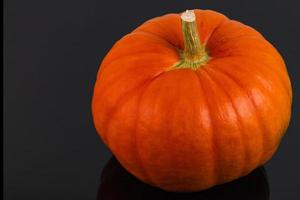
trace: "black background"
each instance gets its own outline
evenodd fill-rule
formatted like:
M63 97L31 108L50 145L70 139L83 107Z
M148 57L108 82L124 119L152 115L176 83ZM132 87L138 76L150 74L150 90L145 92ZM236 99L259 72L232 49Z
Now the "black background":
M99 139L93 126L90 105L93 86L98 65L110 48L116 41L146 20L170 12L181 12L187 9L198 8L215 10L221 12L231 18L238 20L255 28L265 36L281 53L286 62L293 86L294 97L292 119L288 130L277 153L265 167L267 172L272 200L290 200L300 199L300 131L299 124L300 38L300 11L299 1L293 0L246 0L158 1L140 1L62 0L5 0L4 5L4 196L6 200L23 199L37 200L58 199L95 199L99 185L101 172L112 155Z

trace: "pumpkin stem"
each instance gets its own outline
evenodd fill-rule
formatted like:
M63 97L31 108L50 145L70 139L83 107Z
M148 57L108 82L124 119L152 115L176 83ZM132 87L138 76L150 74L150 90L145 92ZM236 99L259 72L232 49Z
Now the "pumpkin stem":
M198 31L195 14L193 10L188 10L181 14L182 33L183 35L184 49L181 53L182 59L182 61L175 66L172 67L177 68L190 68L194 70L195 70L200 66L206 64L209 58L205 50L205 46L201 43Z

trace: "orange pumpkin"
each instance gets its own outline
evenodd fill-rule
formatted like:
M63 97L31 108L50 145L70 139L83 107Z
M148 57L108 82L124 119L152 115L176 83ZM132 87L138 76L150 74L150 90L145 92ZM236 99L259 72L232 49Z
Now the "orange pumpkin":
M95 126L103 141L126 169L142 181L169 191L199 191L246 175L269 160L277 148L290 120L292 95L290 80L283 59L273 46L259 33L252 28L211 10L196 10L178 14L169 14L149 20L121 39L111 49L101 64L94 90L92 109Z

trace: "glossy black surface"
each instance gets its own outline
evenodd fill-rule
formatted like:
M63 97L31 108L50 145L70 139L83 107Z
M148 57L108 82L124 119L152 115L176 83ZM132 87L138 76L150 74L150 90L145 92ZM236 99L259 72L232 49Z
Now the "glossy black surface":
M85 199L94 200L98 197L105 200L121 197L133 199L143 198L188 199L200 198L223 199L222 196L232 195L232 199L268 199L268 190L271 200L300 200L300 130L299 126L300 78L300 6L297 0L238 0L167 1L155 0L148 1L56 0L4 0L4 199L9 200L23 199L27 200L80 200ZM248 178L239 180L242 184L235 183L195 194L172 194L148 187L136 181L115 164L107 164L112 155L99 139L93 126L90 107L92 91L98 65L112 45L124 35L148 19L170 12L180 12L191 8L212 9L223 13L229 17L238 20L255 28L265 36L280 52L285 60L292 81L294 94L292 119L288 130L276 154L265 166L267 179L258 171ZM130 184L124 185L128 178ZM101 183L100 176L106 181ZM269 182L269 188L264 183ZM132 192L136 188L136 193Z

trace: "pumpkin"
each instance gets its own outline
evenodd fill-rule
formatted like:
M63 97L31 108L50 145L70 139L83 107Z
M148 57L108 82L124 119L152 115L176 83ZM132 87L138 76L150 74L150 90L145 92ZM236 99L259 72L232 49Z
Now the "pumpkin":
M232 20L217 12L209 10L190 10L180 14L169 14L149 20L118 41L108 53L102 62L96 80L92 102L92 109L94 124L100 136L125 169L144 182L168 191L198 191L239 178L246 175L269 160L277 149L290 121L292 94L291 85L284 61L276 49L258 32L252 28L237 21Z

